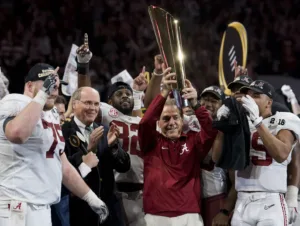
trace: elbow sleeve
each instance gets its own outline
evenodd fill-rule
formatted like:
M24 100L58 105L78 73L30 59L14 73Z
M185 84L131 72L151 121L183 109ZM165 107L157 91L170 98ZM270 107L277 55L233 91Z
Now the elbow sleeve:
M13 120L15 117L16 116L12 116L8 117L4 120L3 125L3 130L5 134L6 127L9 121Z

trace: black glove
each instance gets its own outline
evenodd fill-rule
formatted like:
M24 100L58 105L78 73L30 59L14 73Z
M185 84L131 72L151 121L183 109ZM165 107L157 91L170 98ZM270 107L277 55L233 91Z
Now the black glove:
M52 74L48 76L44 82L42 89L47 95L51 95L51 94L57 87L56 83L57 75L53 74Z

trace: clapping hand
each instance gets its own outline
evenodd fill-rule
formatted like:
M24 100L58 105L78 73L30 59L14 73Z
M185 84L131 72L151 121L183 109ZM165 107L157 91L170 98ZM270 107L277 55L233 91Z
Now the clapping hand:
M97 145L99 141L103 135L104 131L104 127L102 126L101 126L97 128L90 134L89 141L88 150L90 150L94 149Z
M107 135L108 145L111 146L116 143L120 134L120 131L117 125L113 124L110 127Z

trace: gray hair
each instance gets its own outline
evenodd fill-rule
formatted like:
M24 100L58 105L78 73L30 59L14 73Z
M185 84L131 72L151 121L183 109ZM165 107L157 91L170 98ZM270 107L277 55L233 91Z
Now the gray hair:
M73 100L80 100L81 98L81 93L84 87L80 87L82 88L78 88L77 91L76 89L72 96Z

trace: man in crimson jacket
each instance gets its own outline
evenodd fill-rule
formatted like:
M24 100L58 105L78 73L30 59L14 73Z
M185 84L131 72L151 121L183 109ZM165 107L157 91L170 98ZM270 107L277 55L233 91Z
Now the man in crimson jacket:
M146 214L145 219L147 226L168 225L173 226L183 226L204 225L200 213L200 163L210 150L216 135L217 131L212 128L212 119L208 111L197 102L197 92L187 80L187 87L182 91L185 93L182 98L189 99L201 126L201 132L196 132L190 131L186 134L182 133L183 122L182 113L173 100L167 100L171 87L177 81L172 79L175 74L171 73L166 75L162 82L162 92L152 101L139 125L138 133L139 143L144 156L144 210ZM157 132L157 120L161 130L161 134Z

